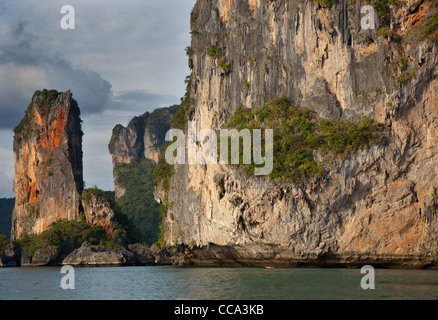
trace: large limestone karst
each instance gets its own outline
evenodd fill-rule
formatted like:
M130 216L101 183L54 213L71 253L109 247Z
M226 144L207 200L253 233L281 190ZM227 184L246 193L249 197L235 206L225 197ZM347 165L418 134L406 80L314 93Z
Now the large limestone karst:
M78 220L81 205L80 198L83 188L82 159L82 136L80 112L77 102L73 98L71 92L58 92L54 90L36 91L22 121L14 130L15 179L14 184L14 190L16 198L13 216L11 238L18 239L23 234L38 234L47 229L50 224L60 219L71 220Z
M73 220L78 221L84 220L91 226L102 226L109 238L113 236L115 218L115 214L108 198L103 192L98 192L94 189L84 190L82 152L82 141L83 133L81 127L80 109L71 92L59 92L46 90L36 91L22 121L14 130L14 138L15 172L14 191L16 196L12 220L11 240L18 240L24 235L34 236L40 234L49 228L52 223L62 220L67 221Z
M119 178L117 173L117 169L123 166L135 165L143 160L147 159L157 163L160 155L160 147L163 145L166 132L170 127L170 120L172 116L177 110L178 106L176 105L171 107L157 109L151 113L146 111L143 115L133 118L125 128L122 124L115 125L109 144L109 151L112 157L115 189L115 195L116 199L122 198L126 191L126 187Z
M231 165L176 165L168 193L157 187L156 194L160 202L168 204L164 225L165 243L170 244L183 243L204 246L215 244L229 248L247 248L234 251L236 260L256 261L271 260L286 264L292 261L317 261L327 259L352 262L367 258L385 263L436 264L438 255L437 179L438 175L438 62L435 0L381 1L375 7L378 24L375 29L361 29L361 9L364 4L376 5L376 1L322 1L283 0L275 1L252 0L197 0L191 15L192 45L187 50L192 71L190 92L191 104L186 120L196 121L197 130L224 128L239 106L254 109L261 108L270 99L287 97L295 107L312 109L318 117L335 121L347 118L357 122L369 117L387 128L389 140L363 147L348 156L338 158L333 165L321 164L326 173L297 183L274 181L266 177L250 177ZM193 261L200 262L203 257L192 257Z
M133 118L126 127L120 124L116 125L113 130L111 139L108 146L112 157L115 192L115 197L121 212L133 220L143 234L143 240L150 245L157 241L160 231L161 215L159 211L159 205L154 199L154 184L153 171L159 159L166 132L171 128L170 119L179 107L175 106L157 109L152 112L146 112L142 115Z

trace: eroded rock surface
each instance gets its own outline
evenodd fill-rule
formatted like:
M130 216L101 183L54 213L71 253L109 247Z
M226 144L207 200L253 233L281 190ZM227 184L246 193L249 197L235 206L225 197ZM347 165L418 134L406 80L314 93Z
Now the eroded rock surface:
M421 22L434 12L435 2L424 0L400 1L398 5L389 5L389 25L393 36L384 36L376 30L362 30L360 26L360 1L339 1L330 9L311 1L271 1L249 0L244 1L198 0L193 10L191 22L192 38L190 65L193 69L191 94L194 110L189 116L197 125L197 129L221 129L238 107L259 108L270 98L288 97L295 106L313 109L320 117L328 119L344 117L355 119L371 118L387 127L390 137L389 142L372 145L338 161L335 166L329 167L325 175L300 184L275 183L264 177L247 177L232 166L216 165L176 165L167 199L169 204L165 225L166 244L190 243L205 247L210 244L231 247L261 248L247 251L244 256L246 260L266 254L270 260L270 251L263 248L271 246L289 261L307 261L316 257L331 257L338 261L361 261L362 257L375 261L414 265L436 263L438 252L437 180L438 172L438 56L436 39L421 39ZM164 203L165 194L159 185L155 193L158 200ZM224 70L224 62L231 62L231 67Z
M16 195L16 199L12 222L12 239L19 239L22 234L39 234L48 228L50 224L61 219L70 220L79 220L80 204L80 195L83 189L82 164L82 135L80 113L77 103L69 91L62 93L44 90L35 93L22 121L15 129L14 143L15 171L14 191Z

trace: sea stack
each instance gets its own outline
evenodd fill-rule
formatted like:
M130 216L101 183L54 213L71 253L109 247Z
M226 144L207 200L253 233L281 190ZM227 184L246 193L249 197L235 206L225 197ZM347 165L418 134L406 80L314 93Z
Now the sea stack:
M15 171L14 190L16 198L12 221L11 239L18 239L25 234L34 235L42 233L54 222L62 219L67 220L79 220L82 207L80 197L83 190L82 138L80 110L70 91L62 92L44 90L35 92L22 120L14 130L14 142L13 147L15 159Z

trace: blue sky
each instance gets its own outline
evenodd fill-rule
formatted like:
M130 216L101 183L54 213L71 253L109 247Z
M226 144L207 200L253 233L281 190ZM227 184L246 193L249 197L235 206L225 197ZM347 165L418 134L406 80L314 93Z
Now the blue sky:
M157 108L178 103L185 90L184 78L189 74L185 49L190 43L190 12L196 0L128 0L124 1L106 0L72 0L67 3L63 0L0 0L0 197L13 197L14 162L12 149L13 135L12 129L19 123L34 91L46 88L60 91L71 90L81 109L84 133L84 178L87 187L97 186L106 190L113 190L112 163L107 147L113 126L119 123L126 125L132 117ZM60 21L64 15L60 13L62 7L67 4L75 8L75 30L65 30L61 28Z

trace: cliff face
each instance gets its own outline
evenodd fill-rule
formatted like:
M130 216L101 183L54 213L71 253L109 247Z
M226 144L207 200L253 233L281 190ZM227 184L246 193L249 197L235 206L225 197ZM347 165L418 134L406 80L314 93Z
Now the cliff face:
M109 150L112 156L115 191L116 200L121 212L133 220L142 231L143 241L152 244L157 241L160 228L161 216L159 212L159 205L154 198L154 186L153 171L160 155L160 149L165 140L165 134L170 128L170 121L178 106L157 109L151 113L147 112L141 116L133 118L127 126L118 125L114 128L109 146Z
M225 246L272 246L287 255L287 259L307 260L330 256L340 259L367 257L378 259L424 259L425 263L437 263L438 247L437 187L438 89L438 59L436 35L431 38L422 36L427 17L434 13L434 2L425 0L399 1L399 5L387 5L385 11L377 12L381 21L378 29L361 30L361 1L339 1L330 9L314 1L198 0L194 7L191 19L192 41L189 65L193 68L191 94L194 111L189 117L196 122L198 131L205 128L221 129L238 107L259 108L270 98L288 97L297 108L311 108L322 118L338 120L342 117L354 119L371 118L387 127L390 135L389 141L364 148L342 159L323 176L298 184L273 182L266 177L250 177L243 175L232 166L216 165L176 165L168 196L168 211L165 223L165 239L168 244L190 243L202 246L212 243ZM257 257L257 249L246 251L242 259ZM162 198L163 190L156 190L156 195Z
M163 144L165 135L170 126L170 119L177 109L177 105L171 107L158 109L151 113L147 112L141 116L135 117L131 120L127 127L125 127L119 124L114 127L112 136L109 145L109 150L112 156L115 191L116 199L122 198L126 191L126 187L121 183L117 173L117 169L124 165L133 165L147 158L157 164L160 154L160 148Z
M82 205L84 210L85 219L88 225L93 226L102 226L108 236L112 236L114 231L115 213L113 207L112 209L111 204L105 197L95 194L91 194L89 199L82 201Z
M62 93L44 90L35 93L22 121L14 130L15 179L14 188L16 195L15 206L13 214L11 238L17 239L24 234L38 234L44 231L53 222L61 219L70 220L79 220L80 202L80 197L83 187L82 164L82 137L80 113L77 103L69 91Z

